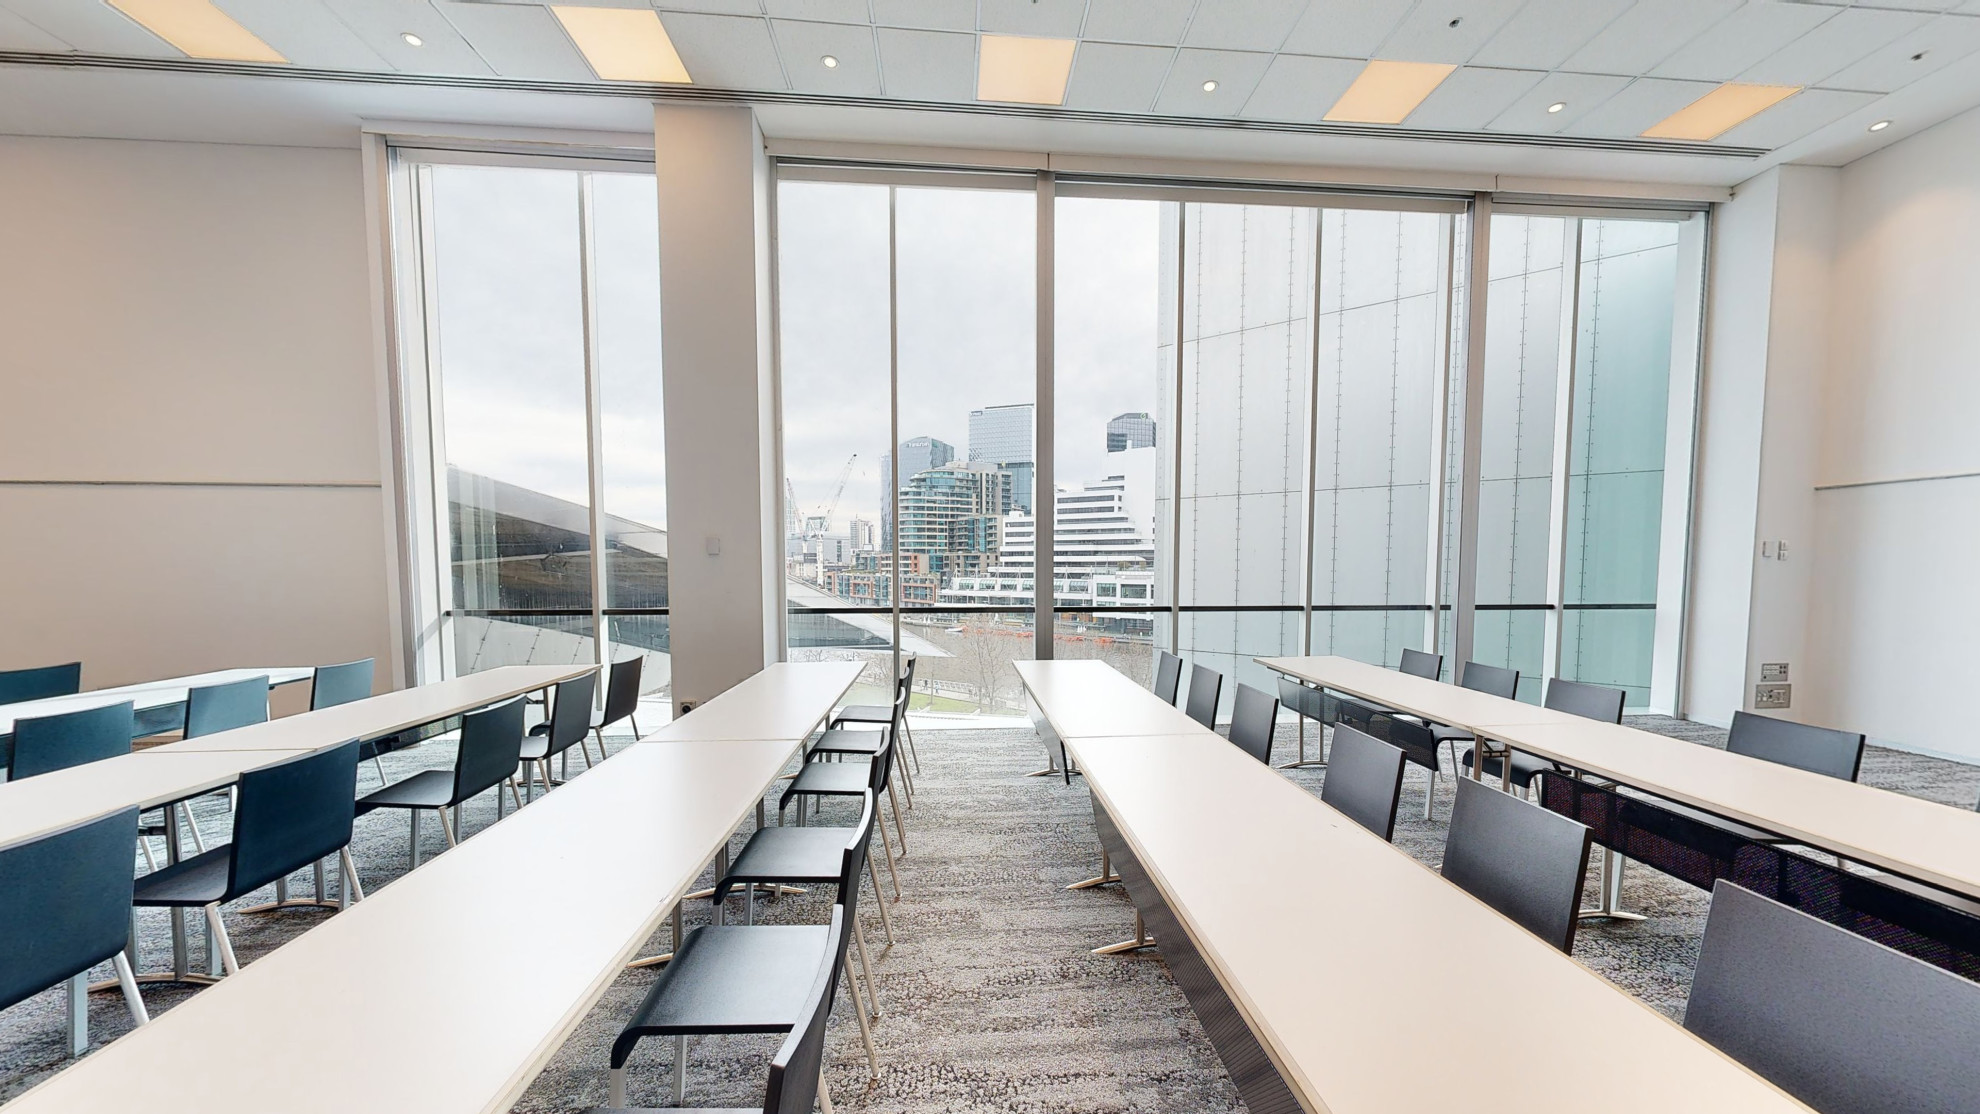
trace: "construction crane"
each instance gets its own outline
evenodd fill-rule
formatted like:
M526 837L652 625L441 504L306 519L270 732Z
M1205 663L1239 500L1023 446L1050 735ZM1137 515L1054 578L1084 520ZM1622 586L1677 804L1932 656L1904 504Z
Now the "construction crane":
M787 532L801 535L811 540L824 536L828 532L830 520L841 499L857 457L855 453L847 459L831 498L814 514L804 514L800 507L795 489L789 478L785 479L786 497Z
M841 499L858 454L854 453L848 459L842 471L831 499L824 507L818 516L818 531L820 535L829 530L829 522Z

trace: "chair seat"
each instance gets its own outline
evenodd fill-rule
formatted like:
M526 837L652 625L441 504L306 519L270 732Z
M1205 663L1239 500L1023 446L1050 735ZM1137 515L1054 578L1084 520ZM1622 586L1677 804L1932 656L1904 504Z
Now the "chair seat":
M883 727L878 730L866 729L840 730L835 728L822 733L810 749L808 754L845 754L871 756L877 753L885 744L888 729Z
M869 789L870 763L860 762L816 762L806 764L798 775L788 786L780 799L780 810L794 796L807 794L825 796L861 796Z
M221 845L198 855L138 877L135 881L132 903L137 906L202 906L225 898L229 880L231 845Z
M419 772L366 795L357 802L357 813L361 815L380 808L436 808L450 805L454 779L453 771L429 770Z
M619 1039L620 1043L642 1036L787 1032L802 1020L799 1015L824 961L831 934L828 926L703 926L692 931L662 972Z
M720 904L734 887L754 883L825 883L839 881L848 836L847 829L832 827L765 827L753 834L728 871L717 883L713 897L715 903Z
M1512 782L1521 789L1529 787L1534 776L1558 772L1557 767L1551 762L1520 752L1514 752L1512 759ZM1500 757L1488 754L1484 760L1484 771L1487 775L1496 777L1501 776L1502 761ZM1460 760L1461 767L1467 770L1472 766L1475 751L1467 748Z
M1438 745L1447 742L1469 742L1474 740L1474 734L1464 729L1443 724L1431 723L1429 726Z
M544 759L550 756L549 741L546 733L533 732L524 739L520 754L520 760L525 762Z
M869 723L891 723L893 719L893 709L891 705L855 705L842 708L833 718L833 724L852 722Z

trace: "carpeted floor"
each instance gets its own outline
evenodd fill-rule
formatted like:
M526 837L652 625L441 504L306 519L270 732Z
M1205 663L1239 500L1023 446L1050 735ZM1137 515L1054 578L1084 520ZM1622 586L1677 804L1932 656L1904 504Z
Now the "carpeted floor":
M861 899L885 1015L873 1026L881 1077L869 1086L860 1035L842 996L828 1044L833 1099L840 1110L881 1112L1148 1112L1232 1110L1242 1108L1213 1050L1157 954L1097 958L1089 949L1130 935L1133 912L1119 886L1069 892L1063 887L1097 868L1089 798L1079 783L1023 776L1039 766L1040 745L1029 730L924 731L918 737L923 770L900 871L905 897L890 907L898 943L886 949L870 890ZM1671 1016L1680 1016L1708 903L1704 893L1640 867L1625 875L1625 906L1651 916L1644 922L1584 925L1577 939L1576 958ZM636 970L619 979L517 1106L522 1111L569 1111L604 1102L608 1045L654 976ZM52 990L0 1014L0 1101L65 1066L61 992ZM760 1102L764 1066L777 1041L769 1037L704 1038L690 1045L689 1104L746 1107ZM1862 781L1967 808L1980 792L1980 768L1874 749L1865 758ZM369 890L404 873L409 855L403 814L361 818L354 852ZM1433 821L1421 821L1424 778L1414 767L1406 777L1396 844L1428 865L1439 862L1452 787L1441 779ZM228 914L240 960L248 964L327 914L292 912L264 916ZM657 1040L636 1052L629 1096L638 1104L668 1104L673 1051ZM818 923L830 898L817 891L759 906L760 920ZM451 743L439 740L385 758L390 777L451 764ZM99 1044L129 1030L120 999L114 993L91 998L92 1035ZM145 967L156 970L170 962L165 916L139 915ZM1722 746L1722 732L1666 719L1641 719L1636 725ZM217 797L197 806L209 838L224 838L226 814ZM189 991L154 987L145 993L154 1017L184 999ZM494 821L492 795L467 809L470 833ZM1317 791L1325 769L1303 769L1287 775ZM1293 757L1293 729L1283 729L1274 760ZM423 826L429 855L443 846L436 824ZM708 920L706 903L696 903L689 924ZM824 821L850 823L843 806ZM363 788L376 784L367 764Z

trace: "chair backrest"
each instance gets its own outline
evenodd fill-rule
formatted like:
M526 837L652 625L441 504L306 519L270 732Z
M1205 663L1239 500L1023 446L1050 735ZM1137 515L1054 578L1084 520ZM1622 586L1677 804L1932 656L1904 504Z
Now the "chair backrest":
M826 957L797 1016L802 1019L786 1038L771 1061L764 1105L764 1114L812 1114L816 1106L823 1061L823 1044L843 962L834 958L843 955L849 914L842 907L834 906L828 932Z
M1404 769L1404 751L1347 725L1336 725L1320 799L1386 841L1392 839Z
M1370 732L1401 750L1409 761L1433 772L1439 768L1439 751L1435 734L1428 726L1415 720L1398 717L1388 713L1379 713L1379 733Z
M1572 950L1591 834L1586 826L1469 778L1460 778L1442 865L1443 876L1564 952Z
M310 753L241 775L231 848L229 883L223 901L234 899L344 848L352 839L359 743L354 740L326 750Z
M1736 710L1731 724L1727 749L1732 752L1850 781L1857 780L1865 739L1863 734L1806 725Z
M1222 675L1201 664L1192 667L1185 711L1187 715L1207 728L1213 728L1223 680Z
M17 720L14 726L14 744L10 780L16 780L129 753L134 729L134 703L126 701L115 704L51 716Z
M1973 1035L1980 1030L1980 985L1722 880L1717 881L1684 1018L1685 1027L1816 1110L1873 1114L1972 1111L1980 1101L1980 1057L1973 1056Z
M1544 702L1546 708L1609 723L1620 723L1626 694L1623 689L1556 678L1548 681Z
M601 727L610 726L629 717L637 711L645 654L636 654L611 663Z
M871 759L869 767L868 789L875 794L885 793L890 783L892 766L895 759L895 745L896 737L894 729L890 727L882 732L883 738Z
M1300 715L1326 723L1329 718L1326 712L1326 696L1323 690L1304 684L1293 678L1281 675L1278 680L1278 700L1283 707Z
M847 910L849 917L856 912L859 889L873 830L878 814L878 795L869 789L862 797L862 809L859 821L849 830L843 852L837 904Z
M574 678L561 682L556 686L548 736L548 754L553 756L582 741L589 732L597 681L597 671L593 670Z
M1179 694L1183 663L1180 657L1165 651L1158 651L1156 667L1152 690L1160 699L1172 705L1176 704Z
M524 737L524 700L517 698L463 716L450 805L459 803L497 785L517 771Z
M0 704L4 704L77 694L80 690L81 678L81 662L73 662L57 665L0 671Z
M1229 738L1232 743L1262 763L1269 764L1279 705L1277 698L1259 689L1241 683L1236 686Z
M1508 699L1516 698L1519 674L1517 670L1487 665L1473 661L1466 661L1461 667L1458 684L1462 687Z
M1398 670L1403 673L1428 679L1436 680L1441 677L1442 655L1404 648L1401 652Z
M131 933L130 912L133 884L133 851L137 834L138 811L132 808L0 851L0 953L8 958L0 967L0 1009L6 1008L113 957L123 949Z
M312 680L311 711L348 703L367 698L372 694L375 665L374 659L367 658L345 663L316 667Z
M269 680L266 676L255 676L234 682L191 688L188 695L184 737L193 738L264 722L268 720Z

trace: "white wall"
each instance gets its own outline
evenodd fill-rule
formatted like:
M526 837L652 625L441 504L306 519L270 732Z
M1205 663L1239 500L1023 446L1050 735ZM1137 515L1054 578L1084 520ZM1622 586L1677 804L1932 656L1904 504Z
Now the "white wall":
M388 543L359 151L0 136L0 485L0 668L82 659L87 687L227 666L319 663L375 655L382 686L392 679Z
M1976 676L1974 642L1980 623L1975 554L1980 548L1980 422L1980 112L1974 110L1850 165L1840 172L1828 374L1822 396L1817 484L1825 486L1967 473L1957 478L1837 488L1814 493L1815 562L1808 603L1815 660L1808 675L1822 720L1905 746L1980 761L1980 739L1963 723Z

